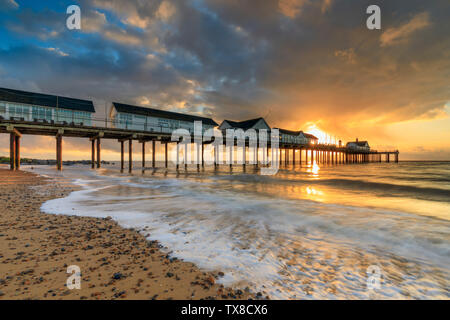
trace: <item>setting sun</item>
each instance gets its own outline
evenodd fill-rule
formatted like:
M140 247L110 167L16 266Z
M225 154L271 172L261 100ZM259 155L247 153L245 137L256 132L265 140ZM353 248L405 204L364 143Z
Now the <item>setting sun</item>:
M306 132L311 134L315 136L319 139L318 142L320 144L337 144L338 139L330 134L325 132L318 128L319 127L315 124L311 124L306 128Z

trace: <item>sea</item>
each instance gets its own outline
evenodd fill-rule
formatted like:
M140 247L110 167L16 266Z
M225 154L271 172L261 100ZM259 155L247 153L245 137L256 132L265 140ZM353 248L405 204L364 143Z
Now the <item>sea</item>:
M64 198L51 200L44 203L41 208L44 213L98 217L111 217L125 228L135 228L150 240L158 240L169 255L194 263L205 270L222 271L225 275L218 280L226 286L249 289L274 299L450 299L450 162L405 162L395 163L376 163L337 165L307 164L282 166L276 175L261 175L259 169L248 165L244 170L241 165L198 168L194 166L164 169L162 163L157 163L157 169L147 168L143 173L137 161L132 174L121 173L117 163L94 170L82 165L66 166L61 173L52 166L24 166L27 170L68 183L73 183L81 188Z

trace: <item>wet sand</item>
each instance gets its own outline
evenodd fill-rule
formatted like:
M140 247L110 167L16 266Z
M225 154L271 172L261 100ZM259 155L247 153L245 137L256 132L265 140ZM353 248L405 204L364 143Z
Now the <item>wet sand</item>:
M248 299L253 297L248 288L238 289L225 288L216 282L223 274L219 272L204 272L191 263L169 257L156 241L148 241L136 230L122 228L110 219L45 214L40 211L41 204L50 199L63 197L74 190L74 186L37 176L33 173L0 169L0 300L11 299ZM81 289L67 289L66 282L69 276L66 269L71 265L78 265L81 270Z

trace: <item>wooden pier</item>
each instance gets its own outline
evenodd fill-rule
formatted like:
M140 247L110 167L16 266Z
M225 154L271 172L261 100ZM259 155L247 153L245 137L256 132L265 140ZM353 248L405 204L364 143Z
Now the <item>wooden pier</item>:
M168 143L176 143L178 152L179 142L171 140L171 133L165 132L153 132L113 128L87 126L72 124L60 124L0 119L0 133L10 134L10 170L20 169L20 143L23 135L31 135L52 136L56 137L56 166L58 170L62 170L62 143L63 137L70 137L85 138L91 140L91 159L93 168L101 168L101 140L106 139L118 140L121 147L121 172L125 169L124 144L128 143L128 173L133 171L133 140L142 144L142 167L145 171L146 160L145 147L147 142L151 142L152 148L152 155L151 162L152 168L156 168L156 142L161 142L165 146L164 159L164 166L168 168ZM295 165L303 163L331 164L329 165L381 162L383 155L386 162L399 162L399 151L377 151L373 150L365 151L357 151L349 148L332 145L316 144L305 145L280 143L278 155L271 151L270 140L268 144L263 153L263 163L267 163L270 153L273 161L279 161L279 165ZM247 142L242 155L244 160L242 164L244 168L248 162L258 166L260 162L258 158L260 148L256 148L252 161L247 161ZM205 166L204 145L212 142L203 142L196 146L197 159L201 159L201 167ZM219 166L218 155L214 147L214 166ZM232 160L234 150L234 146L228 152ZM224 146L227 140L224 136ZM199 163L196 168L201 168ZM301 159L304 153L305 158ZM230 167L234 164L229 163Z

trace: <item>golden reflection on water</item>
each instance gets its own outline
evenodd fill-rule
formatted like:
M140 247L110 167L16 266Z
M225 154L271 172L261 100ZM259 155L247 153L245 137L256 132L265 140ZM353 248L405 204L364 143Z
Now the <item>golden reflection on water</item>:
M312 165L307 170L307 172L312 174L313 176L314 177L319 178L319 174L320 168L318 164L314 161Z

